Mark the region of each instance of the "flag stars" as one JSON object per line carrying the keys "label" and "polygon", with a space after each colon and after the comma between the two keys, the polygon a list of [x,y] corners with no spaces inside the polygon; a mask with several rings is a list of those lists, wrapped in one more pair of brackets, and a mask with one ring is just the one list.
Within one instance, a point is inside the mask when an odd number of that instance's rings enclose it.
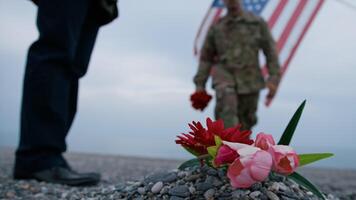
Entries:
{"label": "flag stars", "polygon": [[[242,3],[243,3],[243,7],[248,11],[255,13],[257,15],[259,15],[262,11],[265,6],[268,2],[270,0],[243,0]],[[222,0],[214,0],[213,7],[217,7],[221,8],[224,7],[224,4]]]}
{"label": "flag stars", "polygon": [[258,15],[261,13],[265,5],[267,4],[268,0],[243,0],[243,5],[245,9]]}

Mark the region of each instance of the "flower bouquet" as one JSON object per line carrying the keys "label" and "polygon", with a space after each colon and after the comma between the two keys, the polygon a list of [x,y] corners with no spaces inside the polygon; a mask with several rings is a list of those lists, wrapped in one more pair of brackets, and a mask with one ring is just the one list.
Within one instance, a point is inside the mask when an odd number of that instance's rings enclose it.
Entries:
{"label": "flower bouquet", "polygon": [[309,181],[297,172],[296,169],[319,160],[334,156],[330,153],[306,154],[298,154],[289,146],[296,128],[305,106],[306,101],[304,101],[293,116],[277,144],[271,135],[263,133],[259,133],[254,140],[250,139],[251,131],[242,131],[240,125],[232,128],[225,129],[222,120],[212,121],[209,117],[206,122],[208,128],[204,128],[200,122],[192,122],[189,126],[192,132],[178,136],[176,143],[181,145],[185,149],[197,157],[182,164],[178,169],[183,169],[198,165],[208,165],[215,168],[226,168],[226,175],[230,181],[231,186],[236,189],[241,188],[249,188],[254,184],[265,180],[271,175],[276,173],[285,176],[290,179],[303,186],[321,199],[325,199],[324,195]]}
{"label": "flower bouquet", "polygon": [[205,109],[212,98],[212,96],[210,95],[205,91],[194,92],[190,97],[190,100],[194,109],[203,111]]}

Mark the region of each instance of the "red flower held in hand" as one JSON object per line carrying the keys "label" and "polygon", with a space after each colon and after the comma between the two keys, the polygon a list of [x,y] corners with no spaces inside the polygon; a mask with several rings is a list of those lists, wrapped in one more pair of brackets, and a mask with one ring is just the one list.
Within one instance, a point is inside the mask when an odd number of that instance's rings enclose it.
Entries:
{"label": "red flower held in hand", "polygon": [[191,103],[192,101],[192,106],[194,109],[203,111],[205,109],[212,98],[211,94],[210,96],[206,91],[199,91],[201,92],[196,92],[191,95],[190,98]]}
{"label": "red flower held in hand", "polygon": [[250,139],[251,131],[240,131],[241,126],[240,125],[233,128],[224,129],[224,124],[222,120],[213,121],[208,117],[206,121],[207,129],[204,128],[200,122],[192,122],[189,126],[191,130],[188,134],[182,133],[175,142],[181,145],[185,148],[190,152],[197,156],[207,154],[207,148],[211,146],[215,146],[215,140],[214,136],[218,136],[224,141],[233,142],[238,143],[249,144],[249,145],[254,143],[254,141]]}

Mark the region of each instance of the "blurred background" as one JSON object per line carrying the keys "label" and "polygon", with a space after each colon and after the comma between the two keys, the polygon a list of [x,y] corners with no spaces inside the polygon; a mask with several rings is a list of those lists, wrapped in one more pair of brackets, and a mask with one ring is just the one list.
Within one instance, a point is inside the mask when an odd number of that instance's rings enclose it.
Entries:
{"label": "blurred background", "polygon": [[[101,29],[91,61],[88,74],[80,81],[79,109],[73,126],[67,139],[68,151],[180,159],[192,157],[174,142],[176,135],[189,131],[187,124],[193,120],[205,122],[206,117],[213,117],[214,101],[203,113],[192,110],[188,97],[194,90],[192,78],[197,68],[197,62],[193,55],[193,40],[204,15],[211,4],[211,0],[182,0],[178,1],[156,0],[147,1],[131,0],[124,0],[120,2],[120,19]],[[356,61],[355,57],[356,47],[356,12],[334,0],[327,0],[304,39],[283,80],[278,95],[270,108],[266,108],[263,103],[266,92],[262,93],[259,109],[259,123],[253,131],[253,136],[262,131],[273,134],[275,138],[279,138],[292,115],[303,100],[307,98],[307,105],[292,144],[299,153],[333,152],[337,155],[333,158],[313,165],[319,167],[352,168],[356,169],[356,144]],[[19,139],[19,117],[24,66],[28,47],[37,38],[38,34],[35,26],[36,8],[30,1],[24,0],[9,1],[0,0],[0,147],[16,147]]]}

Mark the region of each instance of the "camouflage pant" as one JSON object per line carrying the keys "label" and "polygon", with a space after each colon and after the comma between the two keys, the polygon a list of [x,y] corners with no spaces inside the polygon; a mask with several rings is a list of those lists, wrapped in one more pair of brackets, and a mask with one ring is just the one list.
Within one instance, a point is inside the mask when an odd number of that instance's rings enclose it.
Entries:
{"label": "camouflage pant", "polygon": [[250,130],[257,122],[257,115],[256,115],[258,104],[259,92],[248,94],[237,94],[235,88],[231,87],[226,87],[222,88],[216,88],[216,96],[215,119],[223,119],[225,127],[232,127],[238,124],[242,124],[242,129],[246,130]]}

